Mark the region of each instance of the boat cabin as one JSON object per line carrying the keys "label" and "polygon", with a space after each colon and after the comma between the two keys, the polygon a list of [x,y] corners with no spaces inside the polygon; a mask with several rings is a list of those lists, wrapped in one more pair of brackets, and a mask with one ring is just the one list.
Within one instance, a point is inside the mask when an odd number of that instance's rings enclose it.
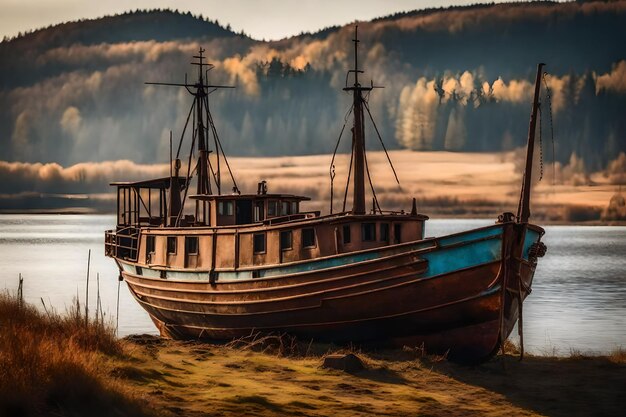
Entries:
{"label": "boat cabin", "polygon": [[133,182],[114,182],[109,185],[117,187],[117,227],[130,227],[153,226],[165,225],[165,221],[168,213],[168,203],[167,193],[170,188],[170,182],[178,180],[179,188],[184,190],[186,183],[186,177],[181,177],[173,178],[167,177],[159,178]]}
{"label": "boat cabin", "polygon": [[[205,195],[190,195],[190,199],[202,202],[207,214],[203,218],[207,219],[207,223],[196,221],[196,216],[188,214],[182,215],[178,226],[226,226],[243,225],[270,221],[273,223],[305,218],[308,213],[300,213],[300,202],[311,200],[307,197],[285,194],[269,194],[265,192],[257,194]],[[169,203],[170,177],[161,178],[132,182],[117,182],[109,184],[117,188],[117,228],[137,228],[145,226],[166,226],[168,214],[175,219],[178,215]],[[180,191],[185,189],[186,181],[185,177],[178,177]]]}
{"label": "boat cabin", "polygon": [[190,199],[204,202],[203,206],[207,211],[207,226],[227,226],[242,225],[272,221],[288,221],[306,217],[306,213],[300,213],[300,202],[310,200],[308,197],[285,194],[233,194],[231,195],[191,195]]}

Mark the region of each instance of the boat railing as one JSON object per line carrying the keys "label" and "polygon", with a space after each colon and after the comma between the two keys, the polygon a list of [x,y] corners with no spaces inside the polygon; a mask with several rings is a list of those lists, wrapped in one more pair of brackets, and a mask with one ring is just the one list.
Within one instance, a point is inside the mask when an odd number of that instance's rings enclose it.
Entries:
{"label": "boat railing", "polygon": [[320,211],[312,211],[310,212],[303,212],[295,214],[281,216],[279,217],[275,217],[267,219],[263,222],[265,225],[270,225],[283,223],[295,220],[303,220],[309,218],[314,218],[320,216]]}
{"label": "boat railing", "polygon": [[410,213],[408,213],[403,210],[398,211],[396,210],[378,210],[375,212],[380,214],[387,215],[407,215]]}
{"label": "boat railing", "polygon": [[105,232],[105,255],[111,257],[125,259],[133,261],[137,261],[138,251],[139,229],[133,226],[128,226],[115,230],[109,230]]}

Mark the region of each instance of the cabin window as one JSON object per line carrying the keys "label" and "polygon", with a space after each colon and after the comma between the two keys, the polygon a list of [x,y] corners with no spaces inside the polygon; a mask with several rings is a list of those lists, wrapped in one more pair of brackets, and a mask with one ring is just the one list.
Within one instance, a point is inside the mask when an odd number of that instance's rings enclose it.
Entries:
{"label": "cabin window", "polygon": [[234,213],[234,205],[232,201],[220,201],[218,204],[218,214],[221,215],[232,216]]}
{"label": "cabin window", "polygon": [[375,241],[376,239],[376,223],[362,223],[361,226],[362,241]]}
{"label": "cabin window", "polygon": [[155,253],[155,236],[151,235],[149,235],[147,236],[146,245],[146,251],[148,254],[153,253]]}
{"label": "cabin window", "polygon": [[196,236],[189,236],[185,237],[185,250],[187,255],[197,255],[198,253],[198,237]]}
{"label": "cabin window", "polygon": [[402,225],[400,224],[394,224],[394,243],[401,243],[402,238],[401,235]]}
{"label": "cabin window", "polygon": [[278,202],[274,200],[270,200],[269,202],[268,200],[268,217],[272,217],[277,215]]}
{"label": "cabin window", "polygon": [[167,239],[167,253],[170,254],[176,254],[177,250],[177,238],[174,236],[168,236]]}
{"label": "cabin window", "polygon": [[291,214],[297,214],[298,212],[298,203],[294,201],[295,202],[291,202]]}
{"label": "cabin window", "polygon": [[265,250],[266,244],[266,234],[264,233],[257,233],[253,235],[253,251],[255,254],[264,253],[266,249]]}
{"label": "cabin window", "polygon": [[292,232],[293,231],[290,230],[286,231],[281,231],[280,234],[280,246],[281,250],[287,250],[292,249],[293,245],[292,238]]}
{"label": "cabin window", "polygon": [[351,243],[351,230],[350,225],[344,225],[343,228],[343,234],[342,232],[343,238],[343,242],[344,244],[348,244]]}
{"label": "cabin window", "polygon": [[287,201],[282,201],[281,204],[281,215],[288,215],[290,214],[289,209],[289,202]]}
{"label": "cabin window", "polygon": [[387,223],[381,223],[380,226],[380,240],[384,242],[389,242],[389,224]]}
{"label": "cabin window", "polygon": [[316,243],[315,238],[315,232],[314,228],[304,228],[306,229],[302,229],[301,235],[302,239],[302,247],[306,248],[309,247],[314,247]]}
{"label": "cabin window", "polygon": [[264,214],[263,202],[256,202],[254,208],[254,221],[256,222],[260,222],[264,220],[264,217],[263,212]]}

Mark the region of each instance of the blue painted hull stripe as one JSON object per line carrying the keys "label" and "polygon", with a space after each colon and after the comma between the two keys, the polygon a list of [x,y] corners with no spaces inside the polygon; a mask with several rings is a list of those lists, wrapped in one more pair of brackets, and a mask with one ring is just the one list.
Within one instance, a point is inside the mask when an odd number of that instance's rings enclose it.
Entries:
{"label": "blue painted hull stripe", "polygon": [[[502,238],[497,232],[501,232],[501,228],[497,228],[482,230],[478,233],[469,232],[461,236],[456,236],[451,240],[442,239],[444,244],[437,248],[419,255],[423,259],[428,260],[428,269],[421,277],[428,278],[500,260],[501,256]],[[300,272],[317,270],[334,266],[340,266],[349,261],[356,262],[372,259],[371,254],[381,255],[375,252],[354,255],[332,259],[333,262],[311,262],[315,265],[308,264],[289,267],[274,268],[265,272],[272,272],[260,276],[264,277],[291,274]],[[208,281],[208,274],[189,272],[189,281]],[[539,235],[534,233],[527,233],[525,244],[525,253]],[[403,247],[402,251],[419,249],[421,245],[425,248],[432,247],[432,241],[425,245],[421,242],[417,244]],[[124,271],[133,274],[135,273],[133,265],[123,264]],[[219,273],[218,280],[227,274],[232,276],[232,273]],[[177,272],[177,279],[183,278],[184,273]],[[465,241],[466,245],[447,247],[451,245],[457,245]],[[146,273],[148,269],[144,268],[144,275],[151,276]],[[173,278],[169,271],[168,277]],[[339,259],[344,262],[336,263]],[[389,251],[384,253],[389,256]],[[248,277],[242,279],[253,279]],[[466,238],[462,240],[458,237]]]}

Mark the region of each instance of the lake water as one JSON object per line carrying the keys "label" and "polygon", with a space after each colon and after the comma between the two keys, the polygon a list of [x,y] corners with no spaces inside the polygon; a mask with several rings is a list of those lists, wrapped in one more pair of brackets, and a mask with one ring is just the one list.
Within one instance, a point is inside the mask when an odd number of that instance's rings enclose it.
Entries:
{"label": "lake water", "polygon": [[[524,305],[524,332],[526,349],[531,352],[568,355],[572,349],[592,353],[606,353],[618,347],[626,347],[626,227],[592,226],[547,226],[544,241],[548,248],[547,255],[541,259],[536,273],[532,293]],[[62,312],[78,294],[82,303],[85,297],[88,249],[92,249],[89,299],[91,312],[95,307],[97,294],[96,273],[100,274],[100,292],[103,308],[107,316],[114,321],[118,288],[118,272],[113,260],[104,257],[103,239],[104,231],[114,225],[115,217],[111,215],[0,215],[0,290],[16,291],[19,272],[24,276],[24,295],[26,300],[42,308],[42,298],[47,308],[53,307]],[[122,282],[120,290],[119,336],[137,333],[158,333],[150,319],[129,294],[126,284]],[[491,224],[492,220],[436,219],[427,221],[426,236],[434,236],[461,231]]]}

